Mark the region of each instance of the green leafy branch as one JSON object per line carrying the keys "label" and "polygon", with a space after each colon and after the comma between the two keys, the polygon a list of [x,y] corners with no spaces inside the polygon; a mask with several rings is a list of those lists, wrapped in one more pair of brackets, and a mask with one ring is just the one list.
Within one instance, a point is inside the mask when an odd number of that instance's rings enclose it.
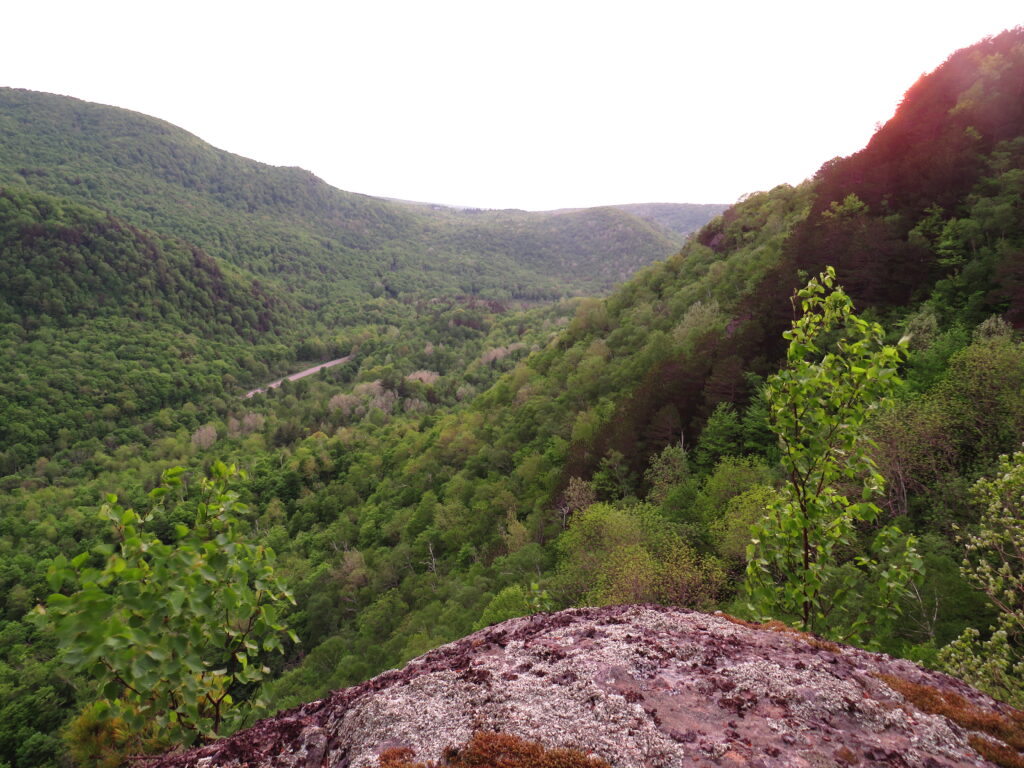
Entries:
{"label": "green leafy branch", "polygon": [[[859,531],[878,520],[879,508],[870,500],[883,491],[884,480],[870,455],[872,445],[863,428],[871,413],[893,393],[898,381],[896,370],[905,348],[885,344],[882,326],[854,315],[851,298],[835,285],[835,271],[830,267],[796,294],[801,313],[784,336],[789,342],[786,367],[768,380],[764,392],[769,408],[769,424],[779,439],[781,462],[788,480],[763,521],[752,528],[753,540],[749,546],[746,586],[752,612],[761,618],[785,619],[808,631],[824,632],[843,640],[856,640],[869,628],[877,632],[896,618],[899,598],[922,566],[911,537],[904,537],[895,525],[882,527],[863,555],[848,555],[859,548]],[[861,484],[861,499],[852,500],[840,490],[849,484]]]}
{"label": "green leafy branch", "polygon": [[239,726],[250,712],[264,705],[252,692],[270,671],[260,660],[268,652],[283,652],[282,637],[298,640],[282,619],[281,605],[295,602],[274,571],[274,551],[247,542],[237,518],[248,510],[228,484],[239,471],[216,461],[209,476],[200,481],[193,526],[175,525],[175,541],[167,544],[145,528],[156,509],[162,508],[182,485],[182,467],[165,471],[162,485],[149,493],[153,503],[148,513],[123,508],[111,494],[98,513],[111,526],[112,540],[70,559],[55,557],[47,576],[53,592],[39,618],[51,624],[64,649],[62,659],[75,670],[97,681],[102,697],[97,710],[111,719],[120,719],[134,732],[155,728],[173,741],[193,742],[198,738],[210,738]]}

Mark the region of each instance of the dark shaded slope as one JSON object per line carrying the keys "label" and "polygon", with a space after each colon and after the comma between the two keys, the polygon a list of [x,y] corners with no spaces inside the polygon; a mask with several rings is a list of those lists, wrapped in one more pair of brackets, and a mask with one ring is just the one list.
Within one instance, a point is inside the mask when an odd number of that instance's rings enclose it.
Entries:
{"label": "dark shaded slope", "polygon": [[[1024,31],[1018,28],[959,53],[909,91],[898,113],[860,154],[825,164],[815,180],[794,191],[781,187],[737,204],[702,229],[677,258],[641,272],[601,305],[588,305],[559,342],[560,352],[548,351],[527,362],[540,376],[528,386],[531,393],[545,392],[575,414],[568,452],[549,501],[555,502],[571,476],[590,477],[612,450],[621,453],[633,473],[642,474],[649,456],[671,440],[692,445],[718,402],[744,403],[752,394],[749,374],[766,375],[777,367],[783,348],[781,336],[793,316],[788,296],[812,274],[833,263],[861,311],[873,309],[896,323],[927,300],[943,325],[976,324],[995,312],[1019,323],[1024,319],[1024,112],[1021,108],[1024,79]],[[546,429],[567,437],[565,422],[537,420],[537,439]],[[585,385],[573,373],[594,363],[591,382]],[[535,434],[524,425],[521,435]]]}
{"label": "dark shaded slope", "polygon": [[[933,235],[952,219],[970,213],[979,182],[1021,166],[1021,148],[1008,143],[1024,134],[1024,28],[1017,28],[954,53],[942,66],[910,87],[894,117],[877,132],[865,149],[849,157],[827,162],[818,173],[818,195],[809,220],[798,230],[791,251],[796,267],[814,272],[827,262],[835,265],[843,282],[862,303],[894,305],[925,297],[930,287],[963,265],[943,263]],[[1012,308],[990,300],[989,310],[1019,314],[1020,297],[1016,297]],[[866,205],[865,211],[841,206],[850,194]],[[911,234],[931,214],[930,230],[917,237]],[[991,264],[991,272],[1000,271],[1008,256]]]}
{"label": "dark shaded slope", "polygon": [[227,332],[249,339],[279,330],[291,308],[263,290],[258,282],[226,273],[214,259],[195,247],[174,238],[163,238],[131,226],[115,218],[65,200],[20,189],[0,188],[0,258],[5,279],[0,287],[0,312],[27,329],[47,325],[68,326],[101,316],[122,315],[138,320],[170,320],[208,337]]}
{"label": "dark shaded slope", "polygon": [[1024,123],[1024,74],[1020,60],[1024,57],[1024,30],[1018,28],[955,52],[935,72],[921,77],[906,93],[894,117],[877,132],[863,150],[850,157],[828,163],[820,172],[821,184],[816,214],[853,191],[874,210],[884,206],[892,213],[919,215],[930,205],[953,208],[972,187],[985,167],[985,159],[999,142],[1018,136]]}
{"label": "dark shaded slope", "polygon": [[[738,204],[702,229],[683,259],[693,259],[707,247],[724,263],[773,240],[781,245],[776,262],[738,300],[724,306],[730,315],[727,324],[701,338],[697,353],[672,354],[648,369],[629,399],[619,400],[614,414],[592,447],[576,443],[562,478],[594,471],[594,460],[609,448],[637,457],[628,447],[641,435],[655,433],[657,416],[667,408],[678,412],[683,433],[696,434],[718,401],[742,401],[751,394],[743,380],[747,373],[770,374],[782,353],[781,334],[793,318],[788,296],[812,274],[831,264],[862,310],[869,307],[899,317],[928,299],[945,323],[977,324],[992,313],[1003,314],[1020,324],[1024,317],[1024,128],[1024,29],[1016,29],[955,53],[934,73],[923,78],[908,91],[895,117],[855,156],[826,163],[815,177],[809,211],[787,230],[779,232],[780,212],[769,210],[754,216],[749,203]],[[609,301],[609,307],[644,284],[643,274]],[[645,451],[633,467],[643,469]]]}
{"label": "dark shaded slope", "polygon": [[[646,431],[645,421],[664,404],[680,409],[680,424],[696,432],[717,401],[741,401],[749,394],[741,383],[745,372],[770,372],[782,350],[780,339],[791,318],[788,296],[805,278],[831,264],[862,310],[870,307],[899,316],[930,297],[943,322],[977,323],[994,312],[1020,324],[1024,318],[1024,282],[1020,267],[1024,253],[1024,65],[1024,29],[1017,28],[953,54],[945,64],[910,88],[894,118],[879,130],[864,151],[826,163],[815,177],[809,212],[784,234],[779,260],[732,310],[728,327],[705,338],[702,354],[687,359],[670,358],[650,370],[629,401],[621,404],[604,441],[624,452],[630,440]],[[706,246],[724,262],[766,238],[779,216],[751,217],[740,203],[701,230],[688,254]],[[664,396],[648,395],[662,389]]]}
{"label": "dark shaded slope", "polygon": [[[977,324],[994,311],[1020,323],[1024,317],[1024,283],[1021,267],[1024,248],[1024,30],[1018,29],[953,54],[937,71],[909,89],[897,113],[859,154],[825,164],[814,179],[806,216],[790,217],[792,227],[780,232],[781,211],[766,209],[756,216],[749,202],[736,205],[699,231],[695,243],[683,251],[684,261],[704,257],[707,247],[723,265],[775,241],[778,258],[738,299],[721,305],[730,318],[701,338],[695,352],[670,354],[647,369],[629,398],[618,400],[613,415],[592,444],[574,443],[561,482],[574,474],[589,476],[598,458],[612,448],[634,458],[632,467],[640,472],[653,445],[642,441],[646,451],[631,450],[640,436],[659,433],[667,409],[685,434],[696,435],[718,401],[742,402],[753,393],[745,385],[746,373],[767,374],[775,368],[782,351],[781,335],[793,317],[788,297],[810,274],[835,264],[842,283],[861,307],[899,315],[931,296],[944,321]],[[635,293],[646,282],[644,272],[607,302],[610,308]]]}
{"label": "dark shaded slope", "polygon": [[266,374],[267,367],[287,352],[281,343],[292,337],[296,327],[287,319],[293,311],[288,302],[265,291],[258,282],[228,272],[201,250],[179,240],[140,230],[105,214],[68,201],[22,189],[0,188],[0,264],[5,278],[0,282],[0,346],[4,351],[4,374],[0,379],[0,476],[16,471],[35,458],[88,437],[106,437],[161,408],[177,406],[205,395],[222,394],[238,378]]}

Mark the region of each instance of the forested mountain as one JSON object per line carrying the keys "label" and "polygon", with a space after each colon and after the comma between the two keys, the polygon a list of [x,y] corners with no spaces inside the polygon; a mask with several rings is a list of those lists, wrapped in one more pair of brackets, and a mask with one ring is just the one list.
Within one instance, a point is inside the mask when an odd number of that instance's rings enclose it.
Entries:
{"label": "forested mountain", "polygon": [[[708,224],[674,256],[646,267],[612,294],[514,313],[490,301],[419,298],[363,301],[367,319],[322,343],[321,351],[360,350],[353,363],[248,400],[222,396],[163,409],[135,430],[50,455],[5,477],[0,506],[0,592],[7,595],[0,637],[0,758],[17,767],[52,764],[61,751],[59,707],[74,709],[118,693],[118,684],[99,689],[101,672],[70,677],[53,657],[56,635],[24,618],[46,595],[50,559],[83,550],[104,538],[92,512],[104,492],[118,491],[125,506],[152,507],[148,494],[168,466],[186,466],[186,488],[175,487],[150,523],[167,542],[198,503],[197,479],[219,459],[249,470],[234,486],[251,509],[238,528],[278,552],[277,571],[292,583],[297,605],[285,615],[302,643],[262,657],[274,679],[262,691],[275,707],[288,706],[358,681],[490,622],[544,608],[643,601],[748,612],[741,587],[751,528],[787,487],[762,385],[785,364],[794,290],[831,264],[863,317],[883,324],[893,342],[907,336],[907,357],[886,407],[867,407],[860,429],[873,438],[870,457],[886,484],[877,519],[863,518],[835,552],[840,570],[911,548],[928,575],[900,597],[901,617],[860,629],[860,642],[926,663],[941,664],[940,651],[970,626],[985,632],[999,613],[960,565],[965,553],[958,535],[979,530],[986,478],[1015,476],[996,461],[1024,440],[1024,348],[1016,335],[1024,310],[1024,29],[1015,29],[959,52],[909,90],[895,117],[856,155],[826,162],[813,180],[751,195]],[[484,230],[518,241],[520,214],[438,211],[393,220],[396,233],[415,220],[469,249],[467,230],[446,229],[450,220],[480,216]],[[264,306],[271,330],[292,305],[261,303],[250,282],[266,259],[212,243],[209,252],[251,272],[221,270],[226,286],[246,293],[257,322]],[[96,709],[85,709],[68,732],[78,756],[145,748],[148,731],[127,740],[95,724]],[[169,234],[156,263],[179,264],[189,248]],[[139,205],[134,192],[116,207],[105,191],[94,204],[126,217]],[[244,311],[215,332],[244,338],[251,329]],[[233,193],[218,203],[236,222],[251,221]],[[840,491],[854,499],[866,483],[851,469]],[[1024,698],[1012,677],[997,695],[1020,706]],[[257,194],[269,228],[296,215],[289,202],[276,220]],[[877,586],[858,584],[853,608],[865,608]],[[175,215],[161,213],[146,224],[158,233],[173,227]],[[815,631],[839,637],[838,618],[824,616]],[[581,212],[615,226],[623,211]],[[30,208],[48,216],[46,199],[24,195]],[[198,225],[183,238],[208,250]],[[631,242],[604,233],[579,242]],[[1004,645],[1019,660],[1020,638],[1011,635]],[[126,171],[125,190],[145,183]],[[300,305],[317,290],[301,286]],[[48,234],[56,249],[63,224]],[[21,185],[37,177],[17,171]]]}
{"label": "forested mountain", "polygon": [[[309,309],[319,309],[332,321],[350,319],[361,295],[475,295],[487,298],[545,299],[606,290],[640,266],[671,254],[678,246],[673,233],[634,216],[604,209],[542,214],[508,211],[470,212],[400,203],[337,190],[303,169],[270,167],[217,149],[171,124],[131,112],[54,95],[0,88],[0,184],[24,184],[108,211],[140,227],[186,240],[211,255],[297,292]],[[705,222],[713,213],[702,210]]]}

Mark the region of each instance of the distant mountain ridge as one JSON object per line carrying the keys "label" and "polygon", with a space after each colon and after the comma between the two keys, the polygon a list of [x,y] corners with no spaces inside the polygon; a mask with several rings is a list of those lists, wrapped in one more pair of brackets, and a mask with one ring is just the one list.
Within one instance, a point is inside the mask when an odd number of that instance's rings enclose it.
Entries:
{"label": "distant mountain ridge", "polygon": [[731,206],[722,204],[687,204],[665,203],[638,203],[613,206],[625,212],[654,223],[680,236],[681,241],[698,230],[711,219],[727,210]]}
{"label": "distant mountain ridge", "polygon": [[650,203],[619,204],[586,208],[563,208],[546,211],[528,211],[521,209],[496,209],[454,205],[448,205],[388,198],[392,202],[439,211],[454,211],[459,213],[476,214],[563,214],[602,208],[612,208],[625,212],[656,225],[666,231],[678,236],[681,242],[688,236],[698,230],[712,218],[722,213],[731,206],[724,204]]}
{"label": "distant mountain ridge", "polygon": [[[304,169],[272,167],[217,149],[169,123],[129,111],[48,94],[0,88],[0,185],[24,185],[108,211],[138,226],[185,239],[212,255],[306,295],[315,303],[351,299],[367,292],[377,295],[415,293],[484,295],[490,298],[549,298],[567,294],[603,292],[638,268],[673,253],[679,246],[678,228],[626,212],[602,208],[561,213],[469,212],[392,201],[335,189]],[[700,209],[708,219],[715,211]]]}

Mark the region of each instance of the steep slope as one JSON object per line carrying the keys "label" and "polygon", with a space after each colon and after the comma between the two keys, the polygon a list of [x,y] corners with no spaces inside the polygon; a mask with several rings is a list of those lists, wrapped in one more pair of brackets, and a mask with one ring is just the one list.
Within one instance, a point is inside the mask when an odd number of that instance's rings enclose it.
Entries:
{"label": "steep slope", "polygon": [[439,761],[477,732],[499,731],[544,745],[588,752],[614,766],[689,766],[896,765],[914,768],[1019,765],[1023,715],[951,678],[879,655],[820,641],[816,637],[736,623],[723,617],[656,607],[630,607],[584,609],[507,621],[426,654],[406,666],[279,715],[233,737],[190,752],[170,755],[154,764],[157,768],[339,766],[374,767],[385,750],[401,749],[417,761]]}
{"label": "steep slope", "polygon": [[[866,148],[850,157],[831,161],[818,172],[819,190],[811,217],[798,231],[791,248],[795,267],[812,271],[829,259],[861,302],[893,306],[924,298],[933,285],[946,281],[961,283],[948,298],[947,313],[975,304],[970,317],[980,322],[986,312],[996,311],[1021,321],[1024,302],[1019,286],[1020,204],[1018,200],[1024,137],[1024,30],[1019,27],[955,53],[933,73],[921,78],[906,94],[895,116],[873,136]],[[842,205],[852,194],[864,207]],[[964,290],[983,294],[973,300]]]}
{"label": "steep slope", "polygon": [[141,227],[188,240],[213,255],[296,290],[318,305],[327,300],[351,299],[362,293],[479,294],[495,297],[548,298],[566,293],[605,291],[625,273],[621,260],[628,255],[631,267],[665,257],[677,247],[672,236],[635,217],[580,214],[567,215],[551,227],[549,215],[491,213],[481,216],[451,211],[431,216],[431,207],[404,204],[336,190],[300,168],[273,168],[214,148],[168,123],[124,110],[52,95],[0,88],[0,184],[22,184],[106,209]]}
{"label": "steep slope", "polygon": [[[784,225],[779,212],[753,219],[746,203],[738,204],[700,231],[696,241],[683,250],[682,262],[703,262],[719,271],[742,255],[746,266],[763,260],[769,243],[775,255],[762,275],[748,274],[734,298],[727,300],[720,282],[730,282],[728,275],[715,276],[716,296],[727,319],[705,339],[700,358],[706,366],[694,382],[687,368],[695,364],[693,355],[668,354],[660,369],[649,367],[631,402],[619,400],[604,441],[625,453],[631,435],[643,434],[666,398],[660,395],[648,406],[633,404],[666,377],[691,381],[689,394],[668,395],[680,410],[680,425],[696,433],[719,401],[742,401],[751,393],[743,381],[744,372],[770,373],[781,349],[779,340],[790,319],[789,292],[830,263],[861,309],[872,308],[899,321],[911,306],[927,305],[945,329],[957,323],[975,325],[994,313],[1020,324],[1024,318],[1021,261],[1024,233],[1021,181],[1024,167],[1024,29],[1018,28],[953,54],[945,63],[909,90],[895,117],[879,130],[865,149],[849,158],[826,162],[807,191],[810,208]],[[636,300],[648,277],[643,273],[606,302],[609,313]]]}
{"label": "steep slope", "polygon": [[[724,514],[729,495],[706,501],[700,495],[721,457],[739,454],[749,462],[772,462],[773,442],[757,392],[763,377],[777,370],[792,310],[790,295],[808,276],[800,270],[838,262],[840,281],[854,292],[860,310],[881,318],[898,335],[902,326],[921,327],[909,375],[921,398],[902,404],[903,428],[879,427],[887,454],[878,458],[896,491],[884,502],[892,515],[910,515],[908,526],[933,537],[930,552],[950,591],[962,595],[966,611],[943,601],[943,625],[927,630],[946,643],[984,610],[959,579],[950,523],[972,519],[966,489],[1002,452],[1011,451],[1023,439],[1021,346],[1003,334],[970,342],[973,326],[995,313],[1013,318],[1021,306],[1012,289],[1024,236],[1018,188],[1022,173],[1020,142],[1010,139],[977,161],[961,196],[939,215],[931,205],[905,221],[885,209],[864,207],[833,176],[848,160],[828,164],[813,182],[753,195],[704,228],[677,256],[645,269],[606,300],[582,300],[569,326],[461,412],[371,435],[349,428],[335,445],[344,456],[329,475],[334,489],[310,482],[280,498],[296,509],[328,509],[334,499],[345,498],[345,512],[316,534],[345,542],[359,551],[342,562],[323,552],[323,562],[337,562],[337,576],[313,576],[304,588],[318,610],[303,615],[303,637],[314,644],[328,637],[341,662],[326,664],[336,685],[354,682],[371,669],[387,668],[472,625],[473,620],[500,591],[554,572],[555,540],[574,509],[570,482],[576,477],[609,502],[645,498],[657,504],[668,528],[706,550],[718,551],[710,523]],[[1024,29],[981,43],[981,50],[1000,49],[1009,65],[1002,75],[1018,83],[1024,73]],[[658,497],[655,459],[666,447],[682,443],[689,451]],[[325,678],[310,676],[313,661],[281,682],[282,697],[317,691]],[[970,49],[953,55],[945,67],[979,70],[981,59]],[[288,473],[270,469],[260,500],[269,504]],[[927,267],[908,306],[897,301],[923,258]],[[910,92],[903,108],[918,108],[926,88]],[[882,127],[876,142],[901,125],[898,115],[893,128]],[[772,483],[770,467],[764,467],[759,483]],[[935,200],[947,200],[945,187],[935,187]],[[717,431],[702,435],[718,412]],[[821,190],[836,188],[835,200],[824,199]],[[892,247],[878,250],[879,231]],[[316,450],[333,450],[329,439]],[[1024,120],[1014,130],[1024,137]]]}

